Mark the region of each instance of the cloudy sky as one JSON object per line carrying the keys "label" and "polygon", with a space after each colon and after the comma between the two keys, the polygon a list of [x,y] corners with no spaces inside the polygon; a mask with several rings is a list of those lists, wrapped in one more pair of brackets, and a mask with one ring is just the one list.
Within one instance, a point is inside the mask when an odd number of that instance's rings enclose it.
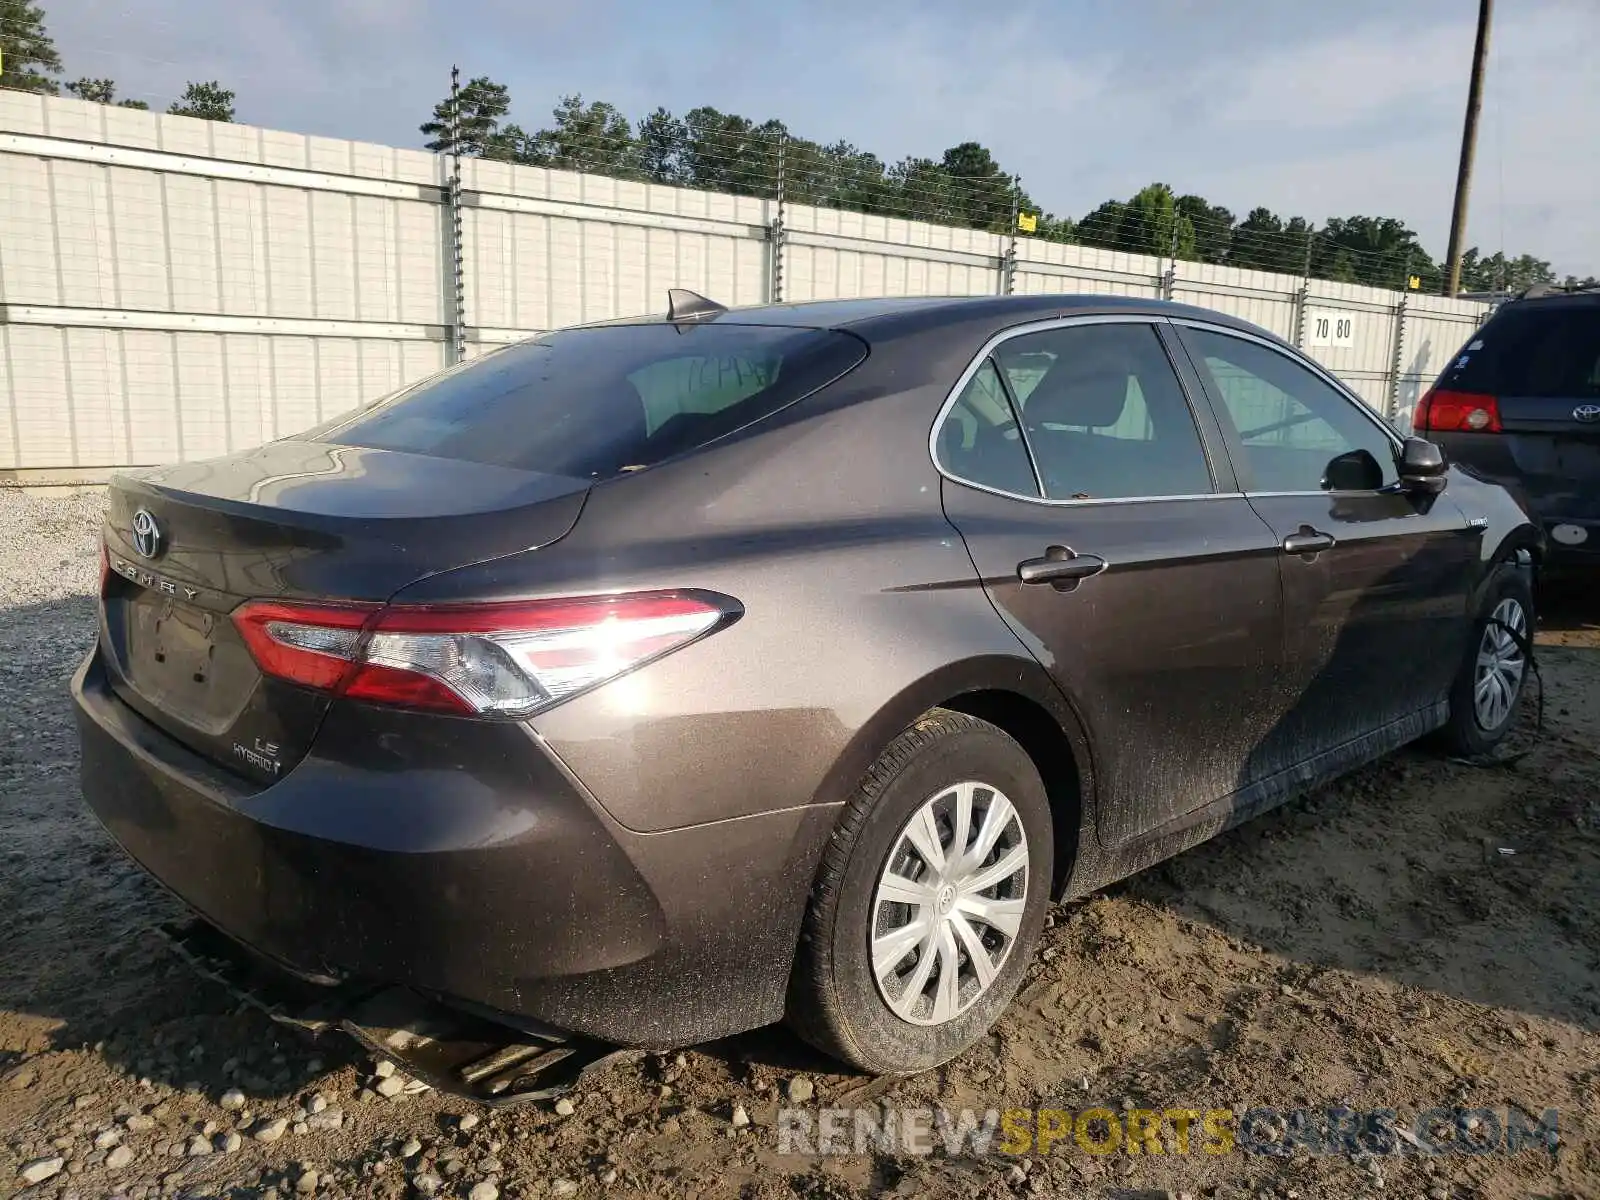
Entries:
{"label": "cloudy sky", "polygon": [[[514,120],[534,130],[564,92],[611,101],[636,119],[660,104],[680,114],[699,104],[786,122],[794,133],[825,142],[847,139],[887,160],[938,153],[960,140],[982,141],[1045,208],[1072,217],[1157,179],[1243,213],[1256,204],[1317,220],[1360,212],[1404,218],[1437,257],[1444,252],[1477,4],[1472,0],[943,0],[769,4],[711,0],[41,0],[69,76],[112,76],[126,95],[164,108],[189,79],[219,79],[238,92],[239,119],[276,128],[418,146],[417,125],[447,89],[450,62],[510,85]],[[1600,273],[1600,0],[1497,0],[1468,243],[1549,258],[1560,272]]]}

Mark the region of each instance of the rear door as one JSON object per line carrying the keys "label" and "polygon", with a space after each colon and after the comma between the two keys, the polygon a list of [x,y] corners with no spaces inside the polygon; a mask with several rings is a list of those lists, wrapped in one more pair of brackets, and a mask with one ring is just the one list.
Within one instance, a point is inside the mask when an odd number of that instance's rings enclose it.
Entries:
{"label": "rear door", "polygon": [[[1430,399],[1444,397],[1438,406],[1443,428],[1418,429],[1422,435],[1437,439],[1453,457],[1508,485],[1545,526],[1557,551],[1565,548],[1600,552],[1600,296],[1573,296],[1512,303],[1479,332],[1442,374]],[[1491,399],[1500,427],[1475,431],[1446,416]],[[1425,402],[1418,416],[1428,423],[1430,403]]]}
{"label": "rear door", "polygon": [[1396,492],[1398,438],[1361,402],[1312,365],[1267,341],[1238,331],[1179,322],[1176,326],[1210,395],[1248,501],[1272,529],[1280,547],[1287,635],[1283,717],[1270,737],[1271,755],[1286,763],[1333,750],[1442,702],[1460,665],[1468,630],[1467,602],[1480,533],[1448,498],[1418,498]]}
{"label": "rear door", "polygon": [[961,532],[998,612],[1054,677],[1085,723],[1094,745],[1099,833],[1104,843],[1119,843],[1236,791],[1262,770],[1257,747],[1273,723],[1270,712],[1282,638],[1276,539],[1238,493],[1210,415],[1191,406],[1156,320],[1080,318],[1008,333],[969,368],[935,432],[946,514]]}

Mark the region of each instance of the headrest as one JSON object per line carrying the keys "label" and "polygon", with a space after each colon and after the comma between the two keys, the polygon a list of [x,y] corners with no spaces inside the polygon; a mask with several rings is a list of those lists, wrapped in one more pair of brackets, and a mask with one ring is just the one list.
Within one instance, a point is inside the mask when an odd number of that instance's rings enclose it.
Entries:
{"label": "headrest", "polygon": [[1027,425],[1049,424],[1102,428],[1116,425],[1126,408],[1130,370],[1106,357],[1097,356],[1095,361],[1056,361],[1025,399]]}

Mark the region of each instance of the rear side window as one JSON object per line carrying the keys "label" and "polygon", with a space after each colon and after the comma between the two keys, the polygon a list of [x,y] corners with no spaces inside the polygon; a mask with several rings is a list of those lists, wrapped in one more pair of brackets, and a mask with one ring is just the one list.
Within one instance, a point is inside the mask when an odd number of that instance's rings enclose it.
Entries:
{"label": "rear side window", "polygon": [[940,464],[959,479],[1007,493],[1038,498],[1038,484],[1016,417],[993,362],[986,359],[969,381],[941,424],[936,447]]}
{"label": "rear side window", "polygon": [[428,455],[588,479],[607,479],[685,453],[768,416],[837,379],[867,357],[867,345],[850,335],[836,331],[714,323],[619,325],[563,330],[502,349],[426,380],[373,407],[311,431],[310,440]]}
{"label": "rear side window", "polygon": [[1441,376],[1440,385],[1446,389],[1507,397],[1592,398],[1600,394],[1600,305],[1551,306],[1537,304],[1510,306],[1479,331]]}

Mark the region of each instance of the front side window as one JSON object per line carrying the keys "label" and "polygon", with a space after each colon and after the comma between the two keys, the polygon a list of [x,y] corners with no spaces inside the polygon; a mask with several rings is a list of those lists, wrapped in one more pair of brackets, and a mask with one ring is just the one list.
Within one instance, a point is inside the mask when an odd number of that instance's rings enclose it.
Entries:
{"label": "front side window", "polygon": [[443,457],[586,479],[607,479],[698,448],[770,415],[835,380],[867,357],[865,343],[847,333],[803,328],[722,324],[680,325],[661,323],[570,328],[510,346],[427,379],[368,409],[336,419],[304,436],[311,440]]}
{"label": "front side window", "polygon": [[1020,336],[1003,343],[994,354],[1021,407],[1022,423],[1048,498],[1060,501],[1202,495],[1215,490],[1210,469],[1188,401],[1154,328],[1145,323],[1069,326]]}
{"label": "front side window", "polygon": [[1355,403],[1305,366],[1262,344],[1211,331],[1185,328],[1183,334],[1221,407],[1220,418],[1232,425],[1243,452],[1247,489],[1265,492],[1305,492],[1340,488],[1379,488],[1397,478],[1393,443],[1377,424],[1358,409]]}

